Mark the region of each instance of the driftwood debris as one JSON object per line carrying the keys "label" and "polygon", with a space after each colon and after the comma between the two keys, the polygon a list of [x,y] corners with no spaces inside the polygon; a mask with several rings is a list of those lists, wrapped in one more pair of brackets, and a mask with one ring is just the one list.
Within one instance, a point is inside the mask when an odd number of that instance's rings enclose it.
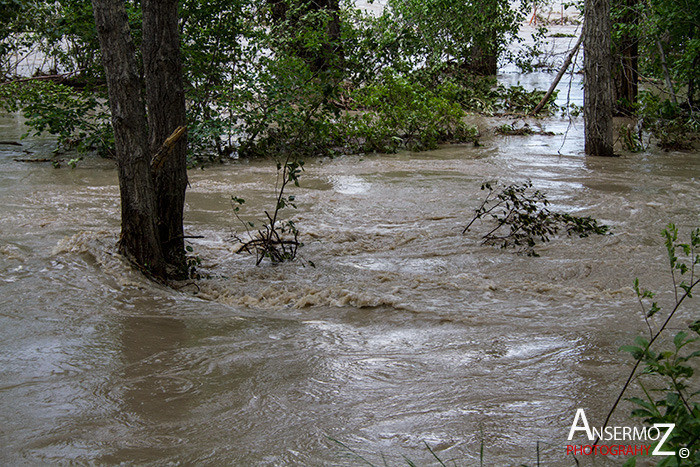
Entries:
{"label": "driftwood debris", "polygon": [[64,159],[42,158],[15,158],[14,161],[17,162],[39,163],[50,162],[55,163],[59,163],[64,161]]}
{"label": "driftwood debris", "polygon": [[546,94],[534,109],[528,114],[532,116],[536,115],[546,104],[551,97],[558,84],[566,72],[579,49],[584,37],[583,32],[579,37],[578,41],[568,55]]}
{"label": "driftwood debris", "polygon": [[186,126],[179,126],[163,143],[160,148],[153,157],[151,161],[151,173],[156,174],[164,164],[167,158],[172,152],[173,147],[181,138],[186,132]]}

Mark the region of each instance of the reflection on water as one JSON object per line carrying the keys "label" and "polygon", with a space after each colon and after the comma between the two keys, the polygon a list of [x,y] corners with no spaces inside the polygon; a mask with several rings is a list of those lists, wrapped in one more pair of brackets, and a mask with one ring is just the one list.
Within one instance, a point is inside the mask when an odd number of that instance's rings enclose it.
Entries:
{"label": "reflection on water", "polygon": [[[303,255],[317,264],[315,269],[294,264],[254,267],[252,258],[235,254],[229,237],[238,229],[228,200],[232,194],[246,198],[245,218],[256,219],[273,201],[274,168],[265,160],[192,171],[186,231],[206,237],[191,242],[209,279],[199,281],[200,293],[193,295],[193,286],[176,291],[148,282],[127,267],[115,252],[118,218],[116,174],[109,161],[88,161],[73,171],[15,162],[16,148],[0,147],[0,461],[4,464],[100,463],[320,465],[357,463],[333,438],[375,462],[401,463],[404,455],[419,463],[430,463],[425,441],[443,458],[469,464],[477,460],[482,439],[489,465],[533,464],[536,441],[541,441],[541,458],[555,466],[565,462],[563,449],[576,407],[584,407],[590,420],[602,419],[628,365],[616,349],[643,327],[629,287],[634,276],[655,290],[668,288],[659,231],[671,220],[684,231],[697,224],[700,202],[698,154],[652,152],[611,159],[583,158],[580,122],[561,140],[570,122],[555,118],[541,121],[557,137],[483,137],[483,148],[457,145],[434,151],[307,161],[301,187],[293,189],[299,208],[291,213],[304,235]],[[541,258],[529,258],[479,245],[477,234],[463,236],[460,231],[480,199],[482,180],[527,181],[548,193],[554,208],[593,216],[613,226],[614,236],[582,239],[559,238],[540,248]],[[15,118],[2,117],[0,125],[8,140],[23,131]],[[50,146],[47,141],[29,140],[23,148],[39,154]],[[682,310],[679,321],[691,319],[692,310]]]}

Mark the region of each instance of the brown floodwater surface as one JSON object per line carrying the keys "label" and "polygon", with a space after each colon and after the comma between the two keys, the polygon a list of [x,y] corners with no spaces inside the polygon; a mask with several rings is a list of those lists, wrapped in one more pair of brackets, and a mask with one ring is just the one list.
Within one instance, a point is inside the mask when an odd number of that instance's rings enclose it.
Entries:
{"label": "brown floodwater surface", "polygon": [[[110,161],[85,160],[74,170],[13,161],[29,149],[36,158],[52,150],[50,140],[26,139],[22,148],[0,145],[0,461],[3,465],[77,463],[256,465],[361,465],[348,449],[376,464],[401,465],[404,456],[421,465],[434,461],[424,442],[443,459],[473,466],[483,443],[485,465],[535,465],[537,441],[545,465],[574,465],[564,451],[576,408],[585,408],[592,425],[599,426],[630,368],[630,358],[616,350],[645,328],[630,287],[635,276],[649,288],[668,291],[670,282],[660,230],[671,221],[685,234],[700,221],[700,159],[697,153],[651,151],[607,160],[582,156],[582,122],[576,121],[562,145],[569,121],[552,118],[540,122],[559,136],[483,137],[483,147],[453,146],[430,152],[340,157],[307,161],[300,188],[291,188],[299,207],[286,213],[297,222],[305,245],[299,252],[314,268],[297,263],[254,266],[254,257],[236,254],[233,236],[245,233],[232,214],[231,195],[245,198],[241,217],[258,222],[273,203],[274,165],[266,159],[190,171],[186,218],[186,233],[205,237],[189,240],[208,277],[178,291],[149,282],[126,266],[114,249],[119,223],[117,175]],[[520,182],[528,180],[547,193],[554,209],[594,217],[611,226],[614,236],[579,238],[558,237],[538,249],[539,259],[479,244],[479,226],[465,236],[460,233],[482,198],[482,181]],[[0,117],[0,140],[18,138],[23,131],[19,117]],[[671,325],[676,330],[697,317],[697,301],[684,308]],[[629,424],[630,405],[621,405],[616,422]]]}

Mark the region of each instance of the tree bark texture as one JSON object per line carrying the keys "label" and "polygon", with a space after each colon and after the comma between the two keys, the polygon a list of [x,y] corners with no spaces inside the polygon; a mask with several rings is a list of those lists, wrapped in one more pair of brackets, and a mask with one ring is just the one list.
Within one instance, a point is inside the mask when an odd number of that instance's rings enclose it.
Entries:
{"label": "tree bark texture", "polygon": [[613,156],[613,122],[612,118],[613,104],[613,95],[611,73],[611,33],[610,0],[585,0],[585,16],[583,33],[584,37],[584,119],[585,151],[586,155],[601,156]]}
{"label": "tree bark texture", "polygon": [[[630,115],[634,113],[634,105],[636,104],[638,91],[638,45],[639,41],[637,36],[626,32],[615,46],[616,51],[615,58],[615,62],[613,68],[616,112],[623,115]],[[623,24],[633,26],[635,31],[639,20],[636,8],[638,0],[621,0],[621,7],[625,9],[621,19]]]}
{"label": "tree bark texture", "polygon": [[124,0],[92,0],[97,33],[99,38],[107,81],[112,120],[114,130],[121,199],[121,233],[119,243],[120,252],[153,274],[162,277],[165,272],[165,259],[162,253],[156,222],[156,203],[154,186],[150,170],[150,159],[145,108],[141,95],[142,87],[136,60],[136,50],[131,37]]}
{"label": "tree bark texture", "polygon": [[[186,124],[185,102],[178,22],[178,0],[142,0],[143,24],[143,38],[142,49],[149,134],[149,146],[150,154],[155,154],[164,142],[177,128]],[[168,263],[179,268],[184,268],[184,243],[183,220],[185,193],[188,182],[186,160],[187,143],[185,138],[181,138],[172,148],[169,155],[155,175],[155,184],[157,219],[157,226],[164,256]]]}

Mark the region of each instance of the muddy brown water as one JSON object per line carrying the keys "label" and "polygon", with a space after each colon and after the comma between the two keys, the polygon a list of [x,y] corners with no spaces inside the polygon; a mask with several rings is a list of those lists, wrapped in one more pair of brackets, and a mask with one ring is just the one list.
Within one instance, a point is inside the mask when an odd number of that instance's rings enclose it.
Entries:
{"label": "muddy brown water", "polygon": [[[317,268],[291,264],[255,267],[252,257],[235,254],[231,236],[242,230],[231,214],[230,195],[246,198],[244,218],[255,219],[271,205],[274,168],[270,161],[246,161],[190,172],[186,230],[203,238],[190,241],[203,263],[200,271],[212,277],[178,291],[151,283],[129,269],[114,251],[119,219],[116,173],[109,161],[86,160],[73,170],[13,161],[25,149],[40,157],[52,148],[49,140],[25,140],[23,148],[0,146],[0,461],[3,465],[77,463],[253,465],[359,465],[363,462],[334,440],[377,464],[401,465],[404,456],[423,466],[434,460],[423,443],[428,443],[443,460],[456,460],[460,466],[477,464],[482,440],[486,465],[534,465],[538,440],[544,465],[574,465],[565,455],[566,438],[577,407],[585,408],[592,424],[600,424],[630,365],[617,348],[632,339],[644,326],[630,286],[635,276],[651,288],[669,290],[661,230],[671,220],[686,232],[698,224],[700,208],[699,154],[652,151],[610,159],[583,157],[580,122],[576,122],[562,146],[562,136],[483,137],[483,147],[452,146],[431,152],[339,157],[309,161],[296,194],[299,209],[291,213],[303,234],[302,256]],[[610,225],[615,235],[582,239],[558,238],[538,249],[542,257],[531,258],[479,244],[477,232],[464,236],[460,232],[482,196],[480,182],[495,179],[511,182],[528,180],[548,193],[555,209],[592,216]],[[0,121],[1,140],[17,138],[23,130],[19,116],[3,116]],[[698,315],[697,303],[683,310],[672,327],[678,329]],[[554,118],[541,122],[548,130],[563,134],[570,122]],[[626,424],[630,406],[622,406],[615,420]],[[485,127],[499,122],[475,121]]]}
{"label": "muddy brown water", "polygon": [[[109,161],[87,159],[74,170],[13,161],[18,157],[45,157],[52,149],[51,139],[25,139],[23,147],[0,146],[0,461],[4,465],[80,464],[225,465],[364,465],[363,458],[377,465],[437,464],[425,443],[444,461],[477,466],[483,445],[484,465],[536,465],[538,442],[542,465],[574,465],[565,448],[576,408],[585,408],[592,425],[600,425],[631,365],[616,349],[645,329],[630,286],[635,277],[655,290],[670,290],[660,230],[673,221],[685,232],[700,224],[699,154],[653,151],[610,159],[584,158],[581,121],[552,118],[530,124],[559,134],[555,136],[483,137],[483,147],[453,146],[425,153],[354,156],[309,161],[296,194],[299,209],[290,213],[302,232],[302,257],[317,268],[291,264],[255,267],[252,257],[237,255],[232,237],[243,230],[233,216],[231,195],[246,198],[243,219],[257,222],[273,202],[274,166],[270,161],[245,161],[190,172],[186,220],[188,234],[204,236],[189,243],[202,260],[201,272],[211,277],[177,291],[148,282],[124,264],[114,250],[119,222],[117,174]],[[557,238],[538,249],[542,257],[530,258],[479,244],[478,228],[466,237],[460,233],[483,194],[478,187],[486,180],[529,181],[547,193],[555,209],[595,217],[611,226],[615,235],[583,239]],[[511,66],[499,78],[504,83],[547,88],[551,73],[519,74]],[[562,81],[557,102],[582,104],[579,76]],[[0,140],[17,140],[25,130],[18,116],[0,116]],[[676,330],[699,316],[697,303],[684,308],[671,327]],[[628,405],[622,405],[613,421],[630,426]],[[572,38],[555,39],[551,50],[563,53]],[[510,120],[473,120],[483,130]],[[575,26],[553,30],[576,35]]]}

